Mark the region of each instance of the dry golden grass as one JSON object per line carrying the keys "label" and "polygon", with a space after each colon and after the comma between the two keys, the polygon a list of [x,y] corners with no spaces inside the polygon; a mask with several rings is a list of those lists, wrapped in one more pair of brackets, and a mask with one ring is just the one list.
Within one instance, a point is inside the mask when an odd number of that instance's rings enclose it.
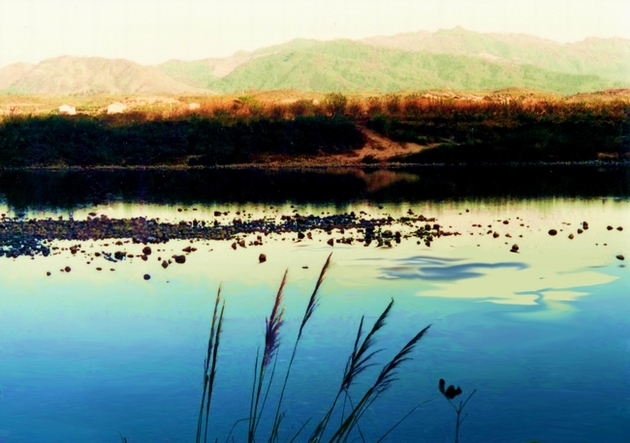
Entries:
{"label": "dry golden grass", "polygon": [[[0,116],[15,115],[36,115],[57,114],[60,105],[67,104],[76,107],[78,113],[86,115],[100,115],[105,113],[108,105],[115,102],[126,104],[128,113],[145,113],[147,119],[174,118],[195,114],[201,116],[211,116],[219,114],[241,117],[265,116],[277,119],[292,118],[298,115],[330,114],[325,104],[333,94],[315,93],[289,90],[276,91],[247,92],[243,95],[174,96],[170,95],[118,95],[34,96],[0,95]],[[410,116],[435,112],[446,115],[455,112],[480,113],[512,111],[529,112],[565,112],[577,105],[593,109],[623,103],[630,104],[630,89],[610,90],[564,97],[557,94],[516,89],[459,93],[450,91],[408,91],[388,95],[363,93],[345,95],[344,114],[355,119],[370,117],[379,113]],[[199,104],[199,109],[189,109],[192,103]]]}

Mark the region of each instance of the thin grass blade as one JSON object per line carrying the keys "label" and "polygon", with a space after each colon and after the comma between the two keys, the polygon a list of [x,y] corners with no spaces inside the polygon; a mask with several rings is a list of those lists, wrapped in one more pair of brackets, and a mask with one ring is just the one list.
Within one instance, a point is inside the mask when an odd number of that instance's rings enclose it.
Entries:
{"label": "thin grass blade", "polygon": [[[359,333],[357,336],[354,349],[349,362],[347,366],[347,370],[342,383],[342,390],[348,390],[354,378],[368,367],[370,359],[379,351],[372,352],[366,356],[365,355],[374,343],[374,335],[385,326],[388,315],[394,303],[393,298],[379,317],[368,334],[366,336],[358,350],[355,349],[359,341]],[[359,328],[361,329],[363,317]]]}
{"label": "thin grass blade", "polygon": [[332,253],[330,253],[324,265],[323,266],[311,296],[299,329],[297,341],[298,339],[298,342],[301,337],[304,327],[312,315],[315,308],[318,304],[317,294],[321,285],[322,284],[327,270],[330,264]]}
{"label": "thin grass blade", "polygon": [[403,362],[412,358],[409,355],[423,336],[427,332],[431,325],[428,325],[414,336],[398,353],[391,361],[384,366],[374,386],[376,390],[380,393],[387,389],[396,378],[396,371]]}

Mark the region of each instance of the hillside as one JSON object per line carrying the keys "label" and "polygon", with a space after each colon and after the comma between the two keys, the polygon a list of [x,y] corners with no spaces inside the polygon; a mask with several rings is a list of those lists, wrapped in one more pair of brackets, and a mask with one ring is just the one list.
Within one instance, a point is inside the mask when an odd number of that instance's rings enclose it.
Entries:
{"label": "hillside", "polygon": [[45,60],[36,65],[22,64],[22,63],[10,65],[0,70],[0,92],[9,93],[63,95],[73,94],[120,93],[166,93],[189,94],[202,92],[195,87],[181,83],[156,69],[151,67],[147,67],[127,60],[119,59],[114,60],[94,57],[83,57],[63,56]]}
{"label": "hillside", "polygon": [[311,91],[331,91],[352,92],[356,91],[393,92],[403,90],[443,89],[464,90],[483,90],[516,87],[536,89],[568,94],[620,87],[623,83],[592,76],[581,76],[548,71],[534,66],[492,62],[476,57],[446,54],[435,54],[374,47],[356,42],[344,40],[307,45],[298,49],[280,50],[272,54],[255,58],[240,66],[223,78],[209,78],[203,86],[222,93],[251,90],[297,89]]}
{"label": "hillside", "polygon": [[563,94],[573,94],[630,87],[630,40],[589,38],[577,43],[563,44],[527,35],[513,34],[483,34],[456,28],[433,33],[422,32],[370,38],[359,41],[344,40],[324,41],[300,39],[250,52],[240,51],[229,57],[190,61],[172,60],[157,66],[144,66],[127,60],[64,56],[45,60],[36,65],[17,63],[0,69],[0,93],[61,95],[122,94],[136,93],[191,95],[214,93],[240,93],[253,90],[291,90],[325,92],[346,92],[388,93],[400,91],[437,90],[476,91],[509,88],[524,88]]}
{"label": "hillside", "polygon": [[201,88],[205,88],[217,79],[225,77],[229,75],[238,67],[246,64],[256,59],[289,51],[298,50],[322,44],[316,40],[296,39],[284,44],[261,48],[252,52],[240,51],[228,57],[222,58],[211,58],[193,61],[170,60],[155,67],[159,70],[182,83]]}
{"label": "hillside", "polygon": [[390,36],[382,36],[363,39],[361,42],[377,47],[444,54],[452,54],[476,57],[491,61],[521,64],[529,64],[552,71],[570,74],[587,75],[596,75],[615,80],[630,82],[630,40],[615,38],[604,39],[598,38],[588,38],[580,42],[563,44],[549,40],[523,34],[508,34],[478,33],[458,27],[450,30],[441,30],[434,33],[426,32],[407,33]]}

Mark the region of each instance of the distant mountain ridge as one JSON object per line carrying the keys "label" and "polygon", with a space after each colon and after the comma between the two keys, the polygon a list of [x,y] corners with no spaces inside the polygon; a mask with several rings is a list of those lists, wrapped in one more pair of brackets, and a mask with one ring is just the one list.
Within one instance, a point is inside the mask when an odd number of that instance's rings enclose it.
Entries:
{"label": "distant mountain ridge", "polygon": [[573,75],[544,70],[535,66],[501,62],[492,62],[476,57],[448,54],[435,54],[376,47],[345,40],[318,42],[302,46],[297,49],[290,48],[255,58],[239,66],[227,76],[220,78],[206,77],[206,83],[196,85],[225,93],[239,91],[289,89],[330,92],[337,91],[368,91],[378,93],[389,93],[404,90],[444,89],[473,91],[514,87],[545,90],[566,94],[604,89],[622,86],[622,82],[604,79],[596,76]]}
{"label": "distant mountain ridge", "polygon": [[368,38],[359,41],[374,46],[422,52],[464,55],[483,58],[492,61],[501,61],[522,64],[530,64],[547,70],[569,74],[586,75],[597,75],[602,77],[626,82],[630,81],[630,40],[618,38],[602,38],[590,37],[579,42],[562,44],[554,41],[524,34],[501,34],[472,32],[458,27],[450,30],[441,30],[434,33],[420,32]]}
{"label": "distant mountain ridge", "polygon": [[448,89],[466,91],[515,87],[543,90],[567,94],[630,86],[630,40],[589,38],[577,43],[563,44],[528,35],[516,34],[486,34],[456,28],[434,32],[421,32],[368,38],[359,41],[345,40],[323,41],[300,39],[250,52],[241,51],[229,57],[190,61],[172,60],[156,66],[144,66],[127,60],[64,56],[46,60],[36,65],[17,63],[0,69],[0,93],[43,94],[59,95],[105,93],[164,93],[186,95],[209,93],[241,93],[248,90],[291,89],[326,92],[353,92],[366,91],[376,93],[433,89]]}
{"label": "distant mountain ridge", "polygon": [[0,70],[0,91],[22,94],[38,94],[59,95],[109,93],[143,93],[166,92],[177,94],[189,94],[201,92],[198,88],[179,82],[153,67],[143,66],[134,62],[122,59],[110,59],[95,57],[84,57],[63,56],[45,60],[36,65],[22,64],[12,64]]}

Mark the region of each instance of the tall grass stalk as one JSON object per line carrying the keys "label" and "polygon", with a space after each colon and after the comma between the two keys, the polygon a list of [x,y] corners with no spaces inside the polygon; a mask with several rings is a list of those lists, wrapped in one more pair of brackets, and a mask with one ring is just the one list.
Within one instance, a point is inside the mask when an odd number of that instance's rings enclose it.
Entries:
{"label": "tall grass stalk", "polygon": [[373,339],[374,334],[385,325],[385,321],[393,304],[393,298],[377,320],[371,330],[359,346],[363,328],[364,316],[361,317],[353,349],[345,368],[341,384],[331,405],[322,419],[317,425],[310,437],[308,442],[319,442],[322,438],[341,395],[348,390],[353,380],[357,375],[368,367],[374,364],[369,362],[380,350],[374,351],[365,355],[374,344]]}
{"label": "tall grass stalk", "polygon": [[[331,252],[322,268],[314,289],[310,297],[302,319],[297,337],[295,341],[282,387],[276,410],[269,442],[277,442],[279,429],[281,422],[285,415],[285,412],[281,413],[281,409],[283,400],[291,370],[298,346],[300,340],[305,326],[312,315],[315,309],[319,305],[317,294],[322,284],[327,270],[330,264],[332,254]],[[295,436],[299,435],[299,431]]]}
{"label": "tall grass stalk", "polygon": [[[361,399],[331,438],[331,443],[338,442],[347,441],[351,431],[357,425],[358,421],[377,397],[387,390],[396,379],[397,370],[402,363],[410,359],[409,355],[419,341],[430,327],[430,324],[415,335],[382,369],[373,386],[366,391]],[[392,299],[388,308],[394,303]]]}
{"label": "tall grass stalk", "polygon": [[[207,442],[208,428],[211,400],[213,391],[216,372],[217,353],[219,348],[221,329],[224,314],[225,304],[225,300],[221,301],[221,286],[219,286],[216,297],[208,343],[206,356],[204,362],[203,388],[199,411],[196,438],[196,443]],[[219,305],[221,305],[221,309],[219,314]]]}
{"label": "tall grass stalk", "polygon": [[[331,405],[322,419],[316,426],[308,441],[313,443],[321,441],[328,426],[336,406],[341,396],[345,394],[344,405],[340,425],[331,437],[330,442],[338,442],[347,441],[350,434],[358,425],[358,421],[369,407],[381,394],[387,390],[396,377],[397,370],[403,362],[410,359],[409,355],[419,341],[424,335],[431,325],[426,327],[413,337],[398,353],[395,357],[384,366],[375,382],[364,394],[357,404],[352,403],[349,391],[356,377],[368,368],[375,365],[373,361],[375,355],[382,351],[382,349],[372,350],[375,343],[375,334],[385,326],[386,320],[394,303],[393,298],[361,342],[361,338],[363,331],[364,317],[362,317],[358,328],[353,350],[347,362],[339,389]],[[345,417],[345,399],[349,400],[352,409],[349,414]]]}
{"label": "tall grass stalk", "polygon": [[[375,348],[375,336],[385,325],[394,303],[393,298],[365,335],[365,316],[361,317],[351,353],[345,366],[339,387],[331,405],[307,439],[300,440],[315,443],[322,441],[341,397],[344,396],[344,406],[340,414],[340,421],[338,427],[330,432],[330,443],[347,442],[356,429],[362,441],[367,440],[359,426],[359,421],[375,400],[388,389],[397,378],[398,368],[406,361],[411,359],[410,355],[414,348],[430,327],[430,325],[421,330],[389,361],[382,368],[373,384],[364,392],[359,401],[354,403],[350,395],[350,389],[357,377],[368,368],[375,365],[375,356],[383,350]],[[282,305],[284,288],[287,280],[287,271],[285,271],[274,301],[270,316],[265,319],[265,341],[263,353],[257,352],[255,362],[249,412],[249,416],[237,421],[228,435],[226,442],[234,439],[232,432],[238,422],[248,421],[247,442],[255,443],[257,430],[261,420],[272,384],[278,358],[278,350],[280,343],[280,331],[283,324],[284,307]],[[199,411],[196,438],[196,443],[208,443],[209,419],[212,394],[215,384],[216,366],[225,306],[225,301],[221,299],[221,287],[219,286],[215,302],[206,355],[204,362],[203,391]],[[327,258],[305,309],[282,385],[267,443],[278,443],[280,425],[286,414],[282,409],[284,396],[291,370],[304,329],[319,303],[318,294],[330,264],[332,254]],[[393,425],[378,441],[382,441],[388,434],[417,409],[419,404]],[[294,442],[307,426],[309,419],[291,436],[286,439],[290,443]],[[346,403],[349,404],[350,410],[346,416]],[[266,389],[263,397],[263,389],[266,384]]]}
{"label": "tall grass stalk", "polygon": [[[265,346],[262,358],[257,354],[254,369],[254,382],[252,388],[250,407],[248,437],[248,442],[253,443],[255,440],[255,434],[265,406],[267,394],[260,406],[260,398],[265,378],[267,368],[271,362],[279,346],[280,340],[279,334],[283,321],[284,307],[281,308],[283,290],[286,283],[287,275],[288,271],[286,270],[275,298],[274,304],[269,318],[266,318],[265,341]],[[275,371],[275,363],[268,384],[267,392],[268,394]]]}

